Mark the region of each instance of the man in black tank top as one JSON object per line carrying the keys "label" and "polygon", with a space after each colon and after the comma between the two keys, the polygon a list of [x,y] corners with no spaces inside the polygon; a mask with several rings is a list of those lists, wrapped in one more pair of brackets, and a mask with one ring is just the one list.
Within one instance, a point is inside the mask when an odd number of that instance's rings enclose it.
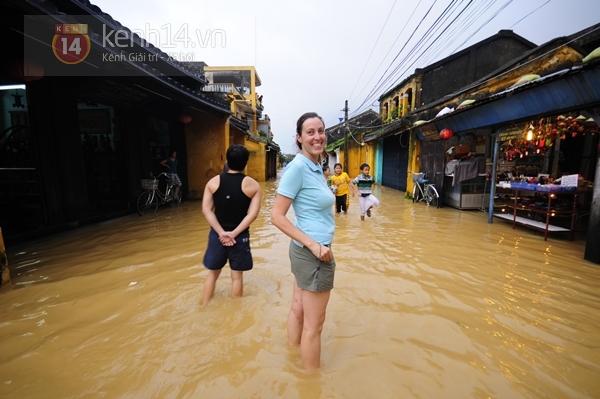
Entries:
{"label": "man in black tank top", "polygon": [[250,247],[249,226],[256,218],[260,209],[261,195],[260,185],[253,179],[243,173],[249,158],[249,152],[243,145],[233,144],[227,151],[226,157],[229,170],[218,176],[213,177],[206,185],[202,202],[202,211],[211,227],[208,240],[208,245],[204,258],[204,264],[209,273],[205,281],[202,298],[202,305],[207,304],[213,296],[216,282],[223,268],[228,260],[231,269],[232,287],[231,297],[241,297],[243,293],[243,272],[252,269],[253,263]]}

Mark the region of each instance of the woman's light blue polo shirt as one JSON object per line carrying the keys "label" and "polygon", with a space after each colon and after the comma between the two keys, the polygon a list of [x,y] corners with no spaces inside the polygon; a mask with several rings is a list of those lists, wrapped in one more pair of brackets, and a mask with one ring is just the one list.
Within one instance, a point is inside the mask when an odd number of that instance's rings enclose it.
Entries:
{"label": "woman's light blue polo shirt", "polygon": [[[321,166],[314,163],[308,158],[299,152],[285,169],[280,180],[277,193],[293,200],[292,205],[296,217],[293,224],[318,243],[325,245],[331,244],[333,239],[335,227],[333,212],[333,206],[335,202],[335,196],[327,186]],[[294,240],[297,245],[302,246],[302,244]]]}

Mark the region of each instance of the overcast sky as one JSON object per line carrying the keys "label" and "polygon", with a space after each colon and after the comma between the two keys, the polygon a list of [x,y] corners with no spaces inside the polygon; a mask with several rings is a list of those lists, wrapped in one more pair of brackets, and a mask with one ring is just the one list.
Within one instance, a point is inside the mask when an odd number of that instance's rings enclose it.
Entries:
{"label": "overcast sky", "polygon": [[600,0],[379,0],[361,1],[335,0],[267,1],[137,0],[90,0],[128,29],[149,32],[148,40],[166,52],[204,62],[211,66],[231,66],[254,65],[262,81],[257,93],[263,96],[264,111],[271,119],[274,138],[284,153],[294,153],[295,122],[302,113],[313,110],[323,116],[328,127],[336,124],[344,115],[344,101],[349,100],[350,117],[371,107],[376,109],[379,96],[419,68],[424,67],[488,37],[503,29],[510,29],[538,46],[556,37],[572,34],[600,22]]}

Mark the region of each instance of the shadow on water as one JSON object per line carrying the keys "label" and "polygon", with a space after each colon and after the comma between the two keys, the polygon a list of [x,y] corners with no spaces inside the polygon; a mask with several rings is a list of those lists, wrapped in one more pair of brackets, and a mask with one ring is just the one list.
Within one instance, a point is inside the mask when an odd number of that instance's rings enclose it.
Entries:
{"label": "shadow on water", "polygon": [[298,350],[286,346],[285,321],[289,307],[292,280],[287,251],[289,240],[268,222],[277,183],[266,182],[263,208],[251,229],[255,269],[245,275],[245,296],[239,300],[229,299],[230,283],[227,272],[219,279],[214,300],[204,308],[198,306],[205,273],[202,263],[208,230],[198,202],[184,202],[180,208],[160,208],[155,215],[133,215],[8,250],[13,283],[1,291],[0,338],[2,343],[0,396],[8,398],[89,397],[226,398],[354,398],[358,397],[465,398],[595,398],[600,390],[600,293],[600,268],[583,260],[584,243],[553,235],[545,242],[542,236],[501,221],[488,225],[485,213],[432,208],[405,200],[400,192],[389,189],[379,194],[383,204],[361,223],[357,199],[352,199],[348,215],[336,215],[336,235],[333,248],[338,268],[323,335],[322,369],[317,373],[302,372]]}

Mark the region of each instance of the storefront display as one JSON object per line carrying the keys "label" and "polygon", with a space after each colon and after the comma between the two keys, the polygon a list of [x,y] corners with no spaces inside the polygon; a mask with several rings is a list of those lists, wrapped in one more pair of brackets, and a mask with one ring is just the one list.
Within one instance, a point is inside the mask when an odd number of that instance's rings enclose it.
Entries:
{"label": "storefront display", "polygon": [[505,130],[512,135],[507,135],[507,140],[502,140],[502,144],[499,152],[499,158],[508,162],[519,160],[530,156],[537,157],[541,157],[551,150],[557,139],[566,140],[568,135],[571,139],[579,136],[596,135],[599,129],[597,124],[590,118],[586,118],[582,115],[576,116],[568,116],[560,115],[554,118],[541,118],[535,126],[533,121],[528,123],[512,125]]}
{"label": "storefront display", "polygon": [[598,143],[598,125],[581,115],[572,114],[540,119],[536,125],[531,122],[519,125],[514,124],[500,130],[494,205],[493,216],[511,221],[514,229],[517,224],[544,232],[544,239],[551,232],[568,232],[572,240],[579,214],[584,216],[589,209],[588,194],[592,191],[594,172],[591,161],[597,158],[596,147]]}
{"label": "storefront display", "polygon": [[[533,187],[525,189],[510,187],[504,187],[505,193],[498,196],[499,207],[493,216],[511,221],[514,229],[518,224],[544,232],[544,241],[550,232],[570,232],[569,237],[573,241],[576,220],[578,211],[577,204],[578,192],[574,190],[564,190],[559,193],[544,192]],[[566,222],[559,221],[562,217]]]}

